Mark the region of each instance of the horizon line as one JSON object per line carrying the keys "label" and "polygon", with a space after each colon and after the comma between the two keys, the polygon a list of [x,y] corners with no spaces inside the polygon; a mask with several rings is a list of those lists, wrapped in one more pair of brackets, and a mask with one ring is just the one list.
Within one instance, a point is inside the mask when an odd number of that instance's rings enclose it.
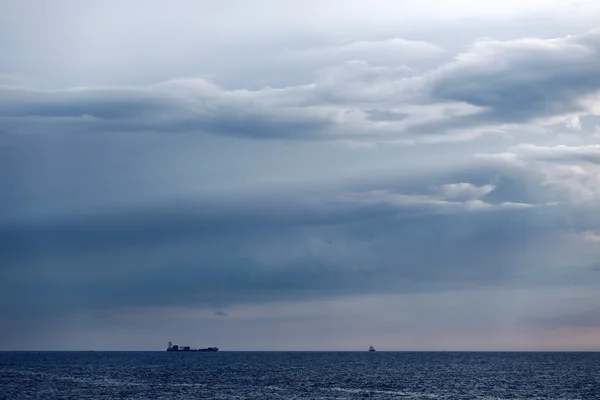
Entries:
{"label": "horizon line", "polygon": [[[440,349],[420,350],[393,350],[377,350],[376,353],[470,353],[585,353],[595,353],[600,352],[600,349],[584,349],[574,350],[558,349],[548,350],[524,349],[486,350],[471,350],[467,349],[461,350],[444,350]],[[95,352],[146,352],[167,353],[167,350],[133,349],[0,349],[0,353],[17,352],[80,352],[84,353]],[[238,353],[243,352],[247,353],[256,352],[285,353],[292,352],[296,353],[300,352],[307,353],[372,353],[367,350],[272,350],[220,350],[218,352]],[[179,353],[200,353],[197,351],[180,351]]]}

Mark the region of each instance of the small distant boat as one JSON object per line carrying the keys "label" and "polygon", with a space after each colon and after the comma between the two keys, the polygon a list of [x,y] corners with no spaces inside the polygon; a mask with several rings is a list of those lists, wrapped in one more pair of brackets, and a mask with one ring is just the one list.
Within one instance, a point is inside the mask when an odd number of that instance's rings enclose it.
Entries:
{"label": "small distant boat", "polygon": [[375,352],[376,351],[374,347],[372,345],[370,346],[368,351],[371,352]]}

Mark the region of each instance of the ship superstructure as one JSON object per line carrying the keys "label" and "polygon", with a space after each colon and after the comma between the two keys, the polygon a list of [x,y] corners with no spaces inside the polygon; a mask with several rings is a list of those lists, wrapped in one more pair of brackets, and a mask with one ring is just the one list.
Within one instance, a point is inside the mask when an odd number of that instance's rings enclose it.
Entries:
{"label": "ship superstructure", "polygon": [[169,352],[190,351],[211,352],[215,352],[219,350],[218,347],[214,347],[202,348],[199,349],[190,347],[191,346],[184,346],[174,345],[169,340],[167,351]]}

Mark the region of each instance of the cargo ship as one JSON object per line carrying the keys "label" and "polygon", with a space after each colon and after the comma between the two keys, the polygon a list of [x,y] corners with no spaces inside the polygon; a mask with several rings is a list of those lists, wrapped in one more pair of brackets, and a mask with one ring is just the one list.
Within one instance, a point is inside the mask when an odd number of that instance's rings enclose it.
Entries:
{"label": "cargo ship", "polygon": [[181,351],[189,351],[210,352],[215,352],[219,350],[218,347],[212,347],[196,349],[197,348],[192,348],[189,346],[185,346],[173,345],[171,341],[170,343],[169,341],[167,351],[169,352],[176,351],[174,352]]}

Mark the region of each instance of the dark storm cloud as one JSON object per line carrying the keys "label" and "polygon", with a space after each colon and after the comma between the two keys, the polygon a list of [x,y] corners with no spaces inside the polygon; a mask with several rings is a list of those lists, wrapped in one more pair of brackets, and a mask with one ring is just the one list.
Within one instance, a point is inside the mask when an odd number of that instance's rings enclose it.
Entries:
{"label": "dark storm cloud", "polygon": [[[564,230],[559,218],[541,208],[502,209],[501,203],[480,203],[474,208],[430,194],[403,195],[371,188],[367,191],[323,196],[306,193],[300,196],[224,199],[186,204],[176,204],[57,218],[7,222],[2,226],[1,255],[6,262],[1,270],[3,305],[2,313],[8,317],[134,306],[183,305],[215,307],[252,302],[322,298],[364,293],[394,293],[438,291],[454,288],[502,284],[522,265],[519,260],[556,241],[556,234]],[[476,191],[479,186],[465,184],[458,186],[485,199],[488,191]],[[544,256],[538,261],[552,263]]]}
{"label": "dark storm cloud", "polygon": [[[29,249],[57,254],[96,251],[126,247],[132,243],[148,245],[177,241],[188,238],[203,238],[223,234],[248,234],[253,231],[262,232],[271,232],[291,226],[330,225],[383,217],[408,217],[427,214],[444,214],[458,212],[496,210],[531,207],[527,202],[516,202],[506,199],[493,203],[480,200],[488,191],[472,199],[445,198],[444,190],[429,190],[422,182],[417,186],[412,186],[424,194],[403,194],[401,190],[412,190],[410,185],[398,186],[390,190],[372,184],[360,187],[359,191],[306,193],[298,191],[274,195],[239,196],[235,198],[206,198],[201,200],[158,203],[153,206],[140,204],[127,208],[109,209],[88,215],[73,214],[21,219],[5,215],[0,230],[0,253],[4,259],[13,260],[35,256]],[[479,187],[469,183],[461,183],[468,189],[478,191]],[[478,200],[474,204],[465,200]]]}
{"label": "dark storm cloud", "polygon": [[336,209],[325,205],[320,208],[288,198],[276,198],[259,197],[232,200],[200,201],[193,203],[158,205],[154,207],[142,207],[138,206],[120,211],[112,209],[105,214],[66,217],[60,216],[48,219],[38,219],[32,222],[9,222],[0,227],[1,244],[0,251],[4,259],[10,259],[34,256],[28,249],[35,249],[57,254],[76,252],[99,251],[130,246],[132,242],[137,244],[154,245],[166,242],[175,242],[187,238],[205,238],[226,233],[248,234],[257,230],[274,230],[290,224],[301,225],[315,223],[339,223],[349,219],[366,218],[391,212],[393,208],[385,205],[365,209],[361,215],[354,214],[360,207],[345,207],[341,205]]}
{"label": "dark storm cloud", "polygon": [[[159,226],[145,234],[158,238],[150,243],[135,236],[124,237],[117,227],[110,231],[117,236],[93,248],[81,246],[75,235],[61,235],[60,229],[56,229],[54,241],[49,245],[32,236],[29,247],[20,250],[29,253],[23,258],[14,257],[4,258],[11,264],[2,270],[4,304],[10,304],[9,313],[43,313],[49,307],[58,311],[136,306],[177,305],[216,306],[249,302],[331,297],[358,293],[428,291],[462,286],[497,283],[510,273],[512,256],[502,250],[505,246],[513,248],[533,244],[526,238],[539,230],[520,211],[507,221],[507,215],[478,218],[464,215],[460,217],[436,216],[397,220],[384,217],[346,223],[341,227],[287,227],[266,231],[258,223],[250,230],[225,233],[217,231],[203,237],[196,235],[166,239]],[[88,240],[100,240],[93,233],[78,232]],[[61,253],[52,251],[54,246],[64,246]],[[111,241],[121,239],[118,246]],[[463,227],[456,231],[457,223]]]}

